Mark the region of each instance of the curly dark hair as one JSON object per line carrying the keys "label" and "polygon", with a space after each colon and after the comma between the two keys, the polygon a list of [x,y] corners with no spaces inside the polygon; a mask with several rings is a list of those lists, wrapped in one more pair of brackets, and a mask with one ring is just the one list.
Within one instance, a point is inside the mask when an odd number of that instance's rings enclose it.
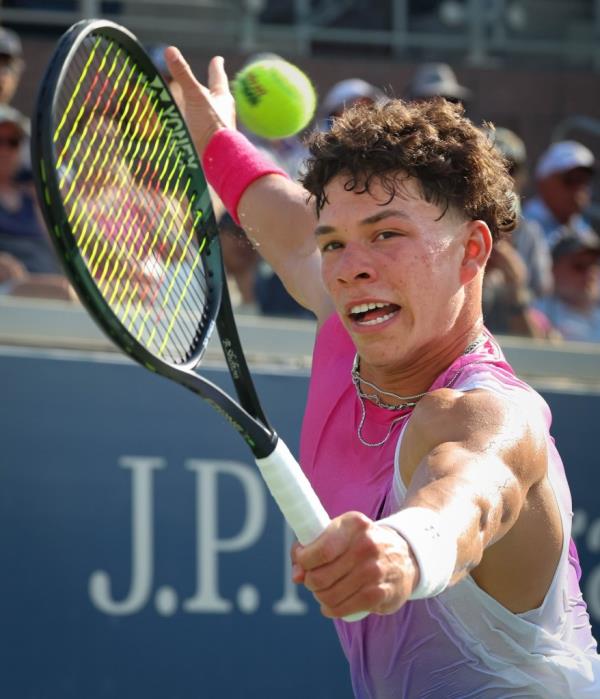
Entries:
{"label": "curly dark hair", "polygon": [[318,215],[327,201],[325,190],[328,183],[338,175],[348,176],[345,186],[348,191],[368,192],[372,181],[376,180],[393,199],[404,178],[412,177],[419,181],[424,200],[443,207],[442,217],[451,206],[469,219],[486,221],[495,240],[511,232],[518,221],[518,199],[504,159],[488,136],[465,117],[462,106],[438,98],[429,101],[411,102],[392,100],[384,104],[360,104],[350,108],[334,121],[330,131],[313,133],[308,140],[310,153],[302,183],[314,200]]}

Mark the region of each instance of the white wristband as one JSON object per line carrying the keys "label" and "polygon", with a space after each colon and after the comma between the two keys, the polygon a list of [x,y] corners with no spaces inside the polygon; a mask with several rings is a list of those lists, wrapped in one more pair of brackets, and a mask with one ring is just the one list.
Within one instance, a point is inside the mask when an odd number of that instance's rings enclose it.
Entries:
{"label": "white wristband", "polygon": [[410,507],[378,521],[392,528],[396,531],[407,541],[418,564],[420,575],[419,582],[409,599],[420,599],[432,597],[443,591],[447,586],[455,570],[457,552],[456,539],[445,530],[440,515],[432,510],[420,507]]}

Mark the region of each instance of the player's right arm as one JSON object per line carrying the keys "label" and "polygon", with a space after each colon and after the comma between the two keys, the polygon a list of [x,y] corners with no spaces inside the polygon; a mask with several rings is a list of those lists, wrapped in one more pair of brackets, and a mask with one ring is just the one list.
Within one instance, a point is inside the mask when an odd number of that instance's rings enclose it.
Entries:
{"label": "player's right arm", "polygon": [[[307,194],[303,187],[290,179],[277,174],[268,174],[253,181],[241,196],[236,210],[240,222],[249,237],[257,246],[259,252],[274,269],[292,296],[301,304],[312,311],[321,322],[332,313],[333,307],[322,281],[320,255],[313,233],[317,223],[315,209],[307,202]],[[171,73],[182,89],[185,116],[197,150],[201,158],[212,137],[221,129],[235,128],[235,107],[222,57],[214,57],[209,64],[208,87],[199,83],[178,50],[170,47],[165,54]]]}

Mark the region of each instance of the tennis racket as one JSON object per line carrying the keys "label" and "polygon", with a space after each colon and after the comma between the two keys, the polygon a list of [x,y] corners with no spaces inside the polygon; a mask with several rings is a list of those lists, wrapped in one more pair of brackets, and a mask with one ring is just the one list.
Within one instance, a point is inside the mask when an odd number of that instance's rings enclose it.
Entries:
{"label": "tennis racket", "polygon": [[[143,366],[186,387],[204,399],[238,431],[251,450],[267,486],[297,538],[303,545],[312,542],[328,525],[330,519],[292,454],[270,425],[260,405],[240,343],[224,274],[216,223],[207,184],[183,118],[160,74],[134,35],[121,26],[105,20],[85,20],[74,25],[60,39],[42,82],[33,121],[32,159],[39,200],[57,252],[80,299],[95,320],[117,346]],[[215,326],[216,327],[238,400],[196,372]],[[348,617],[348,621],[364,617],[365,613]]]}

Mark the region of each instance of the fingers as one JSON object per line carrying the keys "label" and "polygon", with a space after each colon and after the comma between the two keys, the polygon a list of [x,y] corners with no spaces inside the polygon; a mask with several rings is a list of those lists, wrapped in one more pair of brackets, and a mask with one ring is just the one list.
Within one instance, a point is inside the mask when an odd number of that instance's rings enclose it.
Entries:
{"label": "fingers", "polygon": [[[179,50],[175,46],[171,46],[166,49],[164,54],[167,65],[172,76],[181,86],[184,92],[187,93],[205,89],[203,85],[196,79],[189,65]],[[229,94],[229,81],[224,66],[224,59],[220,56],[216,56],[211,59],[208,68],[208,88],[211,93],[215,95]]]}
{"label": "fingers", "polygon": [[367,564],[359,562],[353,563],[353,559],[348,556],[339,558],[329,564],[324,565],[307,572],[295,561],[304,548],[296,543],[292,548],[292,578],[295,583],[303,583],[313,594],[320,605],[322,614],[331,618],[344,616],[348,614],[366,609],[367,602],[374,604],[379,601],[377,590],[372,588],[369,595],[364,588]]}
{"label": "fingers", "polygon": [[174,79],[180,84],[184,93],[188,92],[192,90],[197,90],[201,87],[199,82],[196,79],[189,65],[179,50],[175,46],[170,46],[165,49],[164,55],[169,71]]}
{"label": "fingers", "polygon": [[393,579],[375,557],[344,556],[331,563],[304,574],[304,585],[311,591],[321,607],[321,611],[324,616],[332,618],[343,617],[356,612],[367,610],[378,613],[386,613],[398,607],[398,599]]}
{"label": "fingers", "polygon": [[389,613],[398,609],[406,602],[413,588],[418,568],[406,541],[393,530],[372,521],[360,513],[347,513],[332,521],[325,531],[313,542],[305,547],[297,545],[292,549],[293,573],[294,582],[302,582],[310,590],[321,605],[322,614],[329,617],[342,617],[355,612],[367,610],[379,613]]}
{"label": "fingers", "polygon": [[364,535],[371,524],[371,520],[360,513],[349,512],[333,520],[326,529],[315,541],[299,550],[297,556],[297,562],[307,571],[330,563],[334,561],[348,550],[354,540]]}
{"label": "fingers", "polygon": [[165,51],[164,55],[169,71],[180,88],[183,95],[183,103],[185,117],[197,150],[201,156],[214,133],[222,128],[235,128],[235,104],[229,89],[228,80],[224,68],[224,62],[222,57],[214,57],[209,64],[208,88],[200,83],[196,78],[187,62],[176,47],[170,46]]}
{"label": "fingers", "polygon": [[292,579],[294,583],[299,584],[303,583],[305,579],[305,572],[301,565],[297,563],[297,554],[302,548],[299,542],[295,542],[292,546],[290,554],[292,565]]}
{"label": "fingers", "polygon": [[215,56],[210,60],[208,71],[208,85],[211,92],[215,94],[226,94],[230,92],[229,87],[229,81],[224,66],[224,59],[220,56]]}

